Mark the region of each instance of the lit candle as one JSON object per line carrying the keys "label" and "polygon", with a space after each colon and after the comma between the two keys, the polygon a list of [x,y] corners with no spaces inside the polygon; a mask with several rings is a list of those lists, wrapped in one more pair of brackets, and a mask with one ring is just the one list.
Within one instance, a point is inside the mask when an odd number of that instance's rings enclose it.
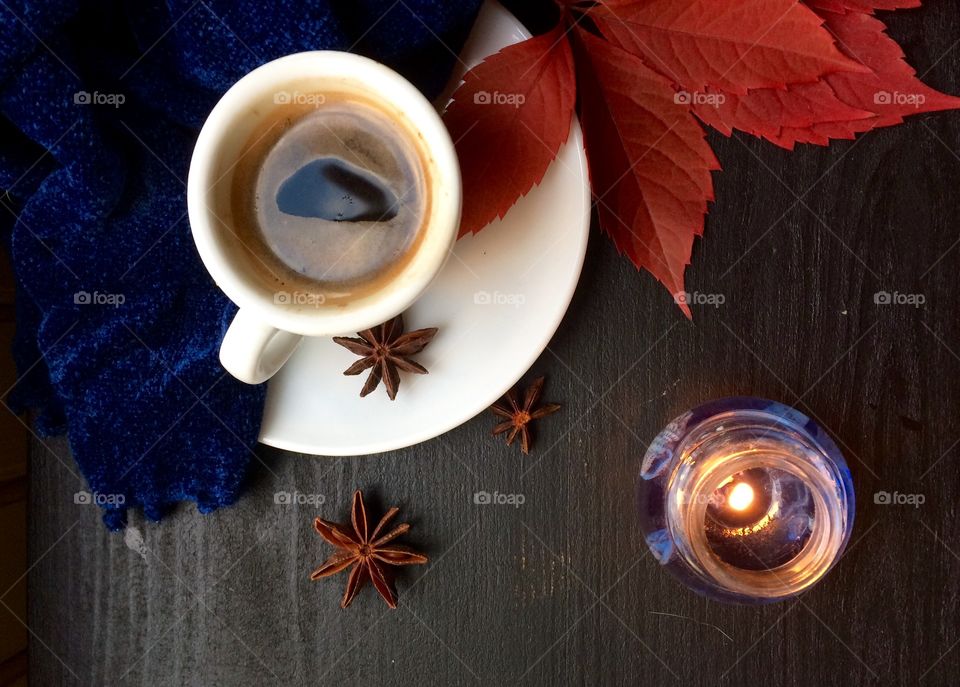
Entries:
{"label": "lit candle", "polygon": [[715,598],[738,601],[773,601],[797,594],[818,581],[838,558],[852,530],[854,497],[848,467],[834,444],[809,418],[786,406],[762,399],[738,398],[710,402],[677,418],[653,441],[644,459],[639,487],[641,522],[648,544],[660,562],[689,586]]}
{"label": "lit candle", "polygon": [[740,512],[746,511],[753,503],[755,499],[755,495],[753,487],[747,481],[741,481],[733,484],[727,497],[727,503],[729,507],[735,511]]}

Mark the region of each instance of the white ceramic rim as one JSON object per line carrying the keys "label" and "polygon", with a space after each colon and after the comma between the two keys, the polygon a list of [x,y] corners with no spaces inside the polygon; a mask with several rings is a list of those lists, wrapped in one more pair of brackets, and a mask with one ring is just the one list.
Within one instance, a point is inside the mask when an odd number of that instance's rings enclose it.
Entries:
{"label": "white ceramic rim", "polygon": [[[202,261],[220,289],[238,306],[278,329],[310,336],[350,333],[381,323],[406,310],[423,292],[443,266],[456,239],[459,226],[461,203],[460,169],[453,142],[437,111],[415,86],[389,68],[364,56],[336,51],[312,51],[288,55],[262,65],[237,81],[214,107],[201,130],[191,160],[187,186],[188,213],[192,233]],[[232,122],[249,114],[244,110],[296,82],[314,79],[330,82],[332,89],[339,80],[345,89],[359,88],[403,114],[410,128],[423,137],[429,157],[432,199],[431,222],[420,246],[389,288],[344,307],[329,307],[278,305],[259,280],[228,259],[218,244],[217,218],[208,206],[207,196],[219,179],[214,179],[217,157],[230,135]]]}

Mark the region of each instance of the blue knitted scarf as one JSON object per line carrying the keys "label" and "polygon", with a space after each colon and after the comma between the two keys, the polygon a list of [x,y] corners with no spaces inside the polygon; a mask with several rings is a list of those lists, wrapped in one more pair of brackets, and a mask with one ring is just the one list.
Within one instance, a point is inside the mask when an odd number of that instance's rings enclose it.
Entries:
{"label": "blue knitted scarf", "polygon": [[263,63],[289,53],[315,49],[349,50],[366,54],[399,70],[431,97],[440,90],[479,7],[479,0],[296,0],[275,4],[236,0],[186,0],[111,2],[5,0],[0,7],[0,184],[3,191],[0,230],[8,240],[18,283],[15,355],[21,379],[4,402],[17,411],[35,409],[34,427],[40,436],[66,432],[91,497],[104,508],[104,520],[111,529],[123,527],[127,508],[142,507],[147,517],[158,521],[173,502],[192,499],[202,513],[233,503],[240,492],[258,434],[265,388],[245,386],[224,373],[218,361],[218,345],[235,309],[208,277],[195,251],[186,215],[185,181],[193,143],[203,121],[221,94],[243,75]]}

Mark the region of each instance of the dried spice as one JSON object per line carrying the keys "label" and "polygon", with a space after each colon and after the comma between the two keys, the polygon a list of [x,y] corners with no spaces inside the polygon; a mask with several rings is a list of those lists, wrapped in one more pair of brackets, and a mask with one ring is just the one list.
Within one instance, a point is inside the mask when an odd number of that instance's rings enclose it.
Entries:
{"label": "dried spice", "polygon": [[362,358],[344,371],[343,375],[357,375],[370,368],[370,372],[360,394],[361,398],[368,395],[383,381],[390,399],[395,400],[400,384],[399,370],[417,374],[427,374],[428,371],[409,357],[422,351],[432,340],[438,331],[438,328],[427,328],[405,333],[401,314],[385,323],[358,333],[359,338],[347,337],[334,337],[333,340]]}
{"label": "dried spice", "polygon": [[491,407],[493,413],[504,420],[493,428],[492,434],[496,436],[509,431],[506,441],[507,445],[512,445],[517,436],[521,436],[521,452],[528,455],[532,442],[530,427],[531,423],[555,412],[561,408],[558,404],[546,404],[542,406],[535,407],[539,401],[545,381],[545,377],[538,377],[525,391],[522,407],[518,402],[516,393],[513,388],[499,401]]}
{"label": "dried spice", "polygon": [[381,536],[381,532],[397,513],[399,509],[395,507],[390,508],[371,532],[369,531],[366,511],[361,491],[357,490],[353,496],[351,515],[352,528],[316,518],[313,526],[323,539],[338,550],[310,575],[311,580],[321,579],[351,568],[345,592],[340,605],[346,609],[367,581],[371,581],[377,591],[391,609],[397,607],[397,599],[391,566],[423,564],[428,561],[427,557],[403,546],[390,543],[410,529],[409,523],[400,523],[388,533]]}

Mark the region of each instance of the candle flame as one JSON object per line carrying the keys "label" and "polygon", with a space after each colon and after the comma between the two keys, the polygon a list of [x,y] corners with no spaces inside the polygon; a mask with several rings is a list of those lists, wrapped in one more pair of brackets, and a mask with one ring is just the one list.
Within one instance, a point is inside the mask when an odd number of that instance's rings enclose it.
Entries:
{"label": "candle flame", "polygon": [[727,498],[728,505],[733,509],[738,511],[742,511],[748,508],[754,502],[754,490],[749,484],[741,482],[733,486]]}

